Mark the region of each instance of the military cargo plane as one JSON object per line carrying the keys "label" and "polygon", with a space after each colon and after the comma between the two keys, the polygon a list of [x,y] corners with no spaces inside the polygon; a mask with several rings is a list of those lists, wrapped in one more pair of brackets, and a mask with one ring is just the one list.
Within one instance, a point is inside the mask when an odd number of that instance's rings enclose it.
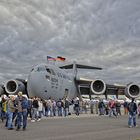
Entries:
{"label": "military cargo plane", "polygon": [[[91,95],[105,95],[105,99],[109,95],[116,95],[117,98],[120,95],[124,95],[129,98],[136,98],[140,96],[140,89],[138,85],[133,83],[130,83],[126,85],[108,84],[106,84],[103,80],[99,79],[88,79],[80,77],[77,76],[77,69],[92,69],[101,70],[102,68],[83,65],[78,64],[75,62],[72,63],[74,64],[66,65],[59,67],[53,64],[42,64],[38,65],[32,69],[29,75],[27,80],[17,79],[13,79],[9,80],[5,83],[4,88],[7,94],[12,95],[10,94],[15,95],[20,91],[21,91],[26,94],[30,97],[36,96],[39,97],[43,99],[47,99],[50,97],[53,99],[57,100],[61,98],[67,98],[71,100],[77,96],[81,97],[81,95],[89,95],[91,98]],[[68,72],[67,69],[72,69],[73,72]]]}

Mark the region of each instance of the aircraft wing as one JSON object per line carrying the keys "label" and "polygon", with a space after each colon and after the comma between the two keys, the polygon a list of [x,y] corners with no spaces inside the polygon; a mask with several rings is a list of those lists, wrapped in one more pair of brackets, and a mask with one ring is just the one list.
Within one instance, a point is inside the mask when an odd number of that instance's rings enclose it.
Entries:
{"label": "aircraft wing", "polygon": [[99,67],[95,67],[86,65],[77,64],[74,60],[73,64],[72,64],[61,66],[58,68],[65,69],[78,69],[76,68],[83,69],[92,69],[101,70],[103,69]]}
{"label": "aircraft wing", "polygon": [[140,90],[139,86],[133,83],[130,83],[126,85],[116,84],[106,84],[103,80],[99,79],[92,80],[90,79],[80,78],[76,78],[76,82],[78,87],[78,90],[81,95],[105,95],[105,97],[106,99],[108,95],[116,95],[117,99],[119,95],[124,95],[129,98],[136,98],[140,96]]}
{"label": "aircraft wing", "polygon": [[[85,69],[91,69],[102,70],[102,68],[98,67],[90,66],[78,64],[75,64],[76,66],[76,68]],[[61,69],[72,69],[74,64],[70,64],[71,65],[60,66]]]}

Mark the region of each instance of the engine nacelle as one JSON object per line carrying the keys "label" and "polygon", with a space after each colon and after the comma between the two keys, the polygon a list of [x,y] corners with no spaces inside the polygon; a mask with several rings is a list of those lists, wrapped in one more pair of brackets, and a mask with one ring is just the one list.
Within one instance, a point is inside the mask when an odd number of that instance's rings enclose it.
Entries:
{"label": "engine nacelle", "polygon": [[5,85],[5,89],[8,94],[10,95],[14,95],[18,93],[20,91],[22,91],[24,93],[25,91],[25,87],[24,83],[18,80],[9,80]]}
{"label": "engine nacelle", "polygon": [[129,98],[136,98],[140,96],[140,87],[138,85],[134,84],[129,84],[125,89],[125,96]]}
{"label": "engine nacelle", "polygon": [[98,95],[104,94],[106,89],[106,85],[104,81],[99,79],[96,80],[91,82],[90,88],[93,94]]}

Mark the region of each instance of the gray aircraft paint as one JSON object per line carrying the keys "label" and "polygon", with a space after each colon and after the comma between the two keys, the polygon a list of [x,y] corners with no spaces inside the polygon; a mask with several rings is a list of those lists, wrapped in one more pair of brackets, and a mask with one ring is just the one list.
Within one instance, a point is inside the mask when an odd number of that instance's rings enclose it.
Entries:
{"label": "gray aircraft paint", "polygon": [[[54,65],[46,64],[43,64],[36,66],[31,72],[28,77],[27,88],[29,96],[34,97],[32,96],[37,96],[42,98],[44,99],[48,99],[49,97],[53,97],[51,98],[57,100],[60,98],[63,98],[64,96],[68,96],[69,99],[71,99],[77,96],[77,92],[74,80],[74,75],[65,71],[66,70],[61,69],[58,67]],[[48,72],[46,69],[48,69],[54,71],[55,75],[52,75],[54,74]],[[65,94],[67,88],[68,92],[68,95]]]}

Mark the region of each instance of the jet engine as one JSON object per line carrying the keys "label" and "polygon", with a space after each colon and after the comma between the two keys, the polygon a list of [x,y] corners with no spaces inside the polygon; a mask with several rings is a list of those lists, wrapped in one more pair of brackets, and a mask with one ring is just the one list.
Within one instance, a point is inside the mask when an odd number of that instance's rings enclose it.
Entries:
{"label": "jet engine", "polygon": [[24,93],[25,93],[26,88],[25,90],[25,83],[21,80],[16,80],[18,79],[14,80],[10,80],[5,84],[5,88],[6,92],[10,95],[14,95],[18,93],[20,91]]}
{"label": "jet engine", "polygon": [[98,95],[104,94],[106,89],[106,85],[104,81],[99,79],[96,80],[91,82],[90,88],[93,94]]}
{"label": "jet engine", "polygon": [[129,84],[125,89],[125,96],[129,98],[136,98],[140,96],[140,89],[138,85],[134,84]]}

